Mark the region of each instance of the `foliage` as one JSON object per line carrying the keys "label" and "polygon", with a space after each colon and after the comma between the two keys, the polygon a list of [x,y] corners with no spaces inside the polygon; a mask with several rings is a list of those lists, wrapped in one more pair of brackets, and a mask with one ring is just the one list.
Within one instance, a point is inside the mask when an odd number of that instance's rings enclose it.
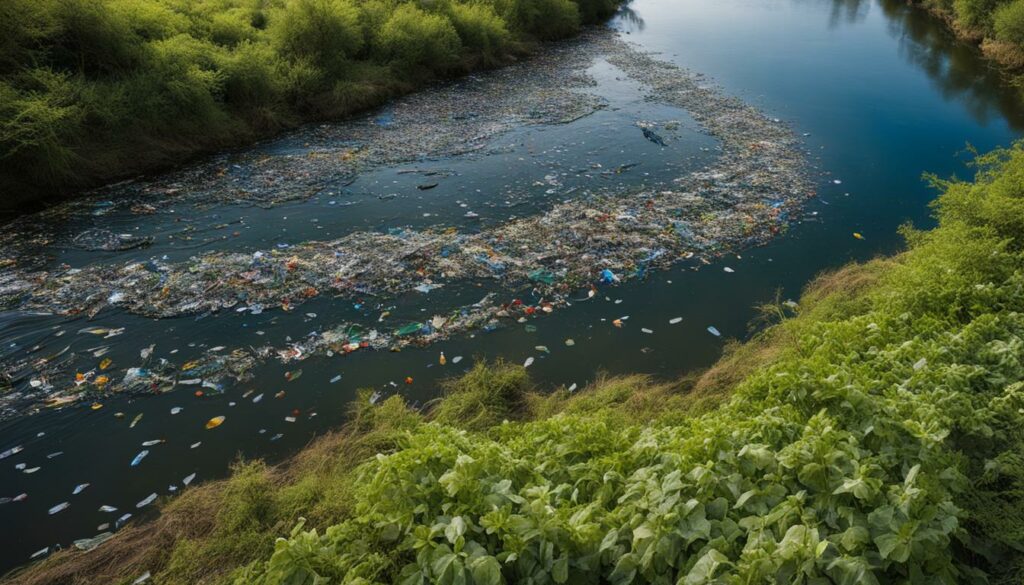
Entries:
{"label": "foliage", "polygon": [[453,66],[458,57],[461,44],[455,28],[446,16],[438,14],[430,14],[412,4],[405,4],[396,9],[380,30],[378,44],[382,57],[396,66],[412,70],[422,67],[434,67],[443,71]]}
{"label": "foliage", "polygon": [[177,161],[196,152],[239,143],[314,118],[344,115],[440,77],[457,74],[479,66],[495,66],[528,49],[533,39],[558,39],[576,33],[580,26],[607,18],[616,5],[612,0],[220,0],[2,0],[0,8],[0,187],[8,206]]}
{"label": "foliage", "polygon": [[1005,4],[995,11],[993,18],[993,22],[996,39],[1018,45],[1024,45],[1024,2],[1018,0],[1008,4]]}
{"label": "foliage", "polygon": [[[270,559],[237,573],[236,583],[590,583],[827,583],[981,582],[985,572],[1022,575],[1024,484],[1024,261],[1023,146],[981,157],[975,182],[935,181],[944,190],[935,207],[940,226],[931,232],[907,231],[910,250],[890,261],[846,273],[867,283],[856,290],[806,296],[797,314],[774,326],[781,348],[770,365],[752,372],[721,407],[674,418],[642,407],[627,417],[617,411],[632,399],[628,387],[648,385],[637,379],[620,386],[607,382],[575,399],[529,399],[534,417],[491,417],[488,425],[462,424],[474,408],[441,406],[440,416],[399,436],[397,447],[358,468],[352,511],[327,528],[307,530],[301,521],[288,538],[278,539]],[[477,367],[462,393],[521,401],[519,393],[483,389],[510,374],[488,375]],[[671,387],[654,390],[674,410]]]}

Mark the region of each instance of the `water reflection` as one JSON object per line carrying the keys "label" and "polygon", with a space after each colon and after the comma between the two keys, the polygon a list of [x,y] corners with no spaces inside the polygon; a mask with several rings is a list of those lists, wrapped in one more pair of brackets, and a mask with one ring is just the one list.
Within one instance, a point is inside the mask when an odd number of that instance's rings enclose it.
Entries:
{"label": "water reflection", "polygon": [[616,24],[618,29],[628,33],[635,32],[640,32],[645,29],[646,24],[642,16],[631,6],[632,0],[621,5],[617,15],[617,20]]}
{"label": "water reflection", "polygon": [[[939,20],[918,9],[909,6],[902,0],[879,0],[879,5],[888,20],[888,31],[898,42],[899,54],[927,74],[942,97],[948,101],[957,101],[962,103],[973,119],[983,126],[1003,118],[1016,131],[1024,130],[1024,110],[1020,106],[1023,96],[1021,89],[1010,84],[996,68],[984,59],[977,48],[958,41]],[[834,0],[834,4],[867,3],[862,0]]]}
{"label": "water reflection", "polygon": [[854,24],[863,21],[867,16],[870,6],[870,0],[833,0],[832,7],[829,18],[829,29],[833,30],[844,24]]}

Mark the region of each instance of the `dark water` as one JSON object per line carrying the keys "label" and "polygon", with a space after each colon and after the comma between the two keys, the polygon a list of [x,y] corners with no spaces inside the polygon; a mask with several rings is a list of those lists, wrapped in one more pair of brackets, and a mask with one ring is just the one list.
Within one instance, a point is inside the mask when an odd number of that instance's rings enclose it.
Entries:
{"label": "dark water", "polygon": [[[197,473],[197,482],[223,476],[237,455],[278,460],[344,420],[344,407],[358,388],[368,387],[423,403],[436,395],[438,377],[456,374],[479,359],[503,357],[518,363],[533,355],[532,376],[542,387],[586,383],[598,372],[645,372],[668,378],[713,363],[724,342],[706,333],[711,324],[728,337],[744,338],[756,304],[776,296],[796,297],[804,284],[821,270],[899,249],[896,227],[905,222],[929,225],[927,205],[934,195],[921,180],[922,171],[967,176],[965,144],[984,150],[1013,141],[1024,125],[1017,95],[968,48],[957,44],[934,22],[894,0],[636,0],[613,24],[631,40],[682,66],[708,75],[727,90],[805,134],[812,160],[821,171],[818,199],[809,204],[806,219],[769,245],[694,272],[683,267],[605,291],[607,295],[536,322],[536,332],[518,327],[446,341],[424,349],[311,359],[288,368],[272,362],[257,369],[254,382],[197,400],[186,387],[162,396],[105,400],[102,410],[91,412],[86,404],[0,423],[0,451],[21,444],[25,451],[0,461],[0,498],[28,493],[26,501],[0,505],[0,569],[16,566],[43,547],[91,536],[126,512],[145,517],[134,505],[151,493],[165,495],[187,475]],[[479,213],[484,224],[537,212],[547,206],[546,187],[533,184],[547,175],[596,161],[606,166],[640,161],[630,181],[654,186],[701,164],[712,141],[696,132],[686,113],[643,102],[641,93],[619,82],[615,69],[598,62],[592,71],[611,106],[571,125],[520,129],[495,141],[495,156],[431,161],[417,167],[453,172],[435,191],[417,192],[417,178],[386,167],[306,201],[269,209],[224,206],[185,219],[198,227],[189,243],[108,255],[104,263],[165,253],[171,260],[229,246],[245,249],[339,237],[352,230],[457,223],[468,208]],[[0,315],[0,337],[7,353],[36,343],[59,348],[71,343],[77,352],[105,344],[73,333],[92,324],[125,326],[126,333],[109,341],[113,361],[127,363],[151,342],[180,361],[204,354],[212,347],[283,342],[359,310],[346,301],[322,299],[303,305],[292,314],[234,315],[154,321],[117,313],[92,322],[11,313]],[[636,119],[681,120],[680,136],[666,149],[655,148],[637,132],[623,133]],[[472,303],[473,290],[441,290],[395,310],[421,311],[462,296]],[[180,230],[180,224],[159,216],[143,227],[156,234]],[[140,227],[138,218],[98,218],[124,232]],[[75,266],[96,259],[68,250],[56,258]],[[228,418],[220,428],[206,432],[202,423],[219,414]],[[566,177],[563,189],[587,188],[586,177]],[[71,507],[51,517],[46,510],[66,500]],[[260,148],[302,148],[285,139]],[[629,315],[626,329],[609,327],[610,320]],[[300,368],[303,377],[287,383],[283,373]],[[150,453],[136,468],[129,463],[143,448]],[[223,228],[241,232],[227,243],[220,237]],[[29,475],[14,467],[21,463],[40,470]],[[120,509],[112,514],[96,511],[104,503]],[[437,365],[440,350],[450,358],[448,366]],[[83,482],[92,484],[77,496],[71,490]],[[148,448],[140,443],[159,439],[167,441]],[[52,335],[61,328],[70,332],[59,340]],[[283,420],[298,409],[295,423]]]}

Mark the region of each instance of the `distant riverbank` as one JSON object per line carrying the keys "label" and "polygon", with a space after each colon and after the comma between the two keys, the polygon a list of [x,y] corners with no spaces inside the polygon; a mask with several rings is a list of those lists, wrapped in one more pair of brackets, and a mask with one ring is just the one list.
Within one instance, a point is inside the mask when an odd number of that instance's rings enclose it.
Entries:
{"label": "distant riverbank", "polygon": [[615,0],[527,0],[421,4],[332,0],[193,2],[90,0],[57,1],[11,0],[0,4],[0,183],[2,212],[58,198],[75,190],[172,166],[196,155],[249,143],[308,121],[340,118],[438,80],[497,66],[530,54],[537,42],[574,36],[583,26],[610,18],[618,4]]}

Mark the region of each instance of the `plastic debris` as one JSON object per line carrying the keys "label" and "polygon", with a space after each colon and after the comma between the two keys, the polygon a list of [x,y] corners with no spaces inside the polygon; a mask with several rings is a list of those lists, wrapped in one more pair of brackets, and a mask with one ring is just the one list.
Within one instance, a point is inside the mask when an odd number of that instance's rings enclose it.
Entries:
{"label": "plastic debris", "polygon": [[70,507],[70,503],[66,502],[62,502],[48,509],[48,515],[53,515],[58,513]]}
{"label": "plastic debris", "polygon": [[153,493],[148,496],[136,504],[136,508],[142,508],[154,502],[158,497],[156,493]]}
{"label": "plastic debris", "polygon": [[113,532],[104,532],[92,538],[75,540],[73,544],[77,549],[88,552],[94,549],[114,536]]}
{"label": "plastic debris", "polygon": [[226,416],[217,416],[212,418],[205,424],[205,428],[209,430],[217,427],[221,425],[225,420]]}
{"label": "plastic debris", "polygon": [[706,328],[708,332],[717,337],[721,337],[721,332],[716,328],[714,326],[710,326]]}
{"label": "plastic debris", "polygon": [[22,446],[16,446],[8,449],[0,453],[0,460],[7,458],[11,456],[19,453],[24,450]]}
{"label": "plastic debris", "polygon": [[182,483],[184,486],[188,486],[195,478],[197,473],[193,473],[183,478]]}
{"label": "plastic debris", "polygon": [[84,483],[77,485],[73,490],[72,495],[77,495],[81,493],[83,491],[90,486],[90,483]]}
{"label": "plastic debris", "polygon": [[679,323],[682,322],[683,318],[681,317],[676,317],[669,320],[669,324],[674,325]]}
{"label": "plastic debris", "polygon": [[142,450],[134,457],[130,464],[131,467],[135,467],[139,465],[145,457],[149,454],[149,450]]}

